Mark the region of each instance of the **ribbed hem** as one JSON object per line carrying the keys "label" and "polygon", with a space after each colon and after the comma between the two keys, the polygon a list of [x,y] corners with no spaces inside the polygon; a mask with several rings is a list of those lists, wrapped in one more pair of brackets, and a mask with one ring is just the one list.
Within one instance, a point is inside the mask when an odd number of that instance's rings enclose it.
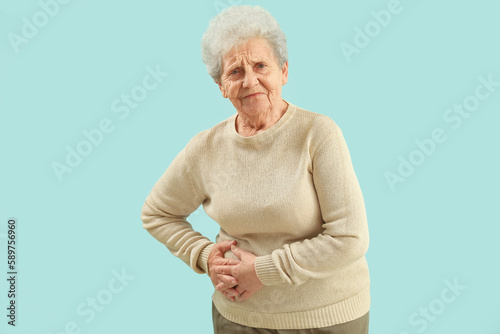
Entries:
{"label": "ribbed hem", "polygon": [[272,255],[267,255],[256,257],[255,262],[255,267],[257,275],[261,282],[265,285],[269,286],[276,285],[284,283],[283,279],[280,275],[272,259]]}
{"label": "ribbed hem", "polygon": [[299,329],[318,328],[331,326],[351,321],[356,319],[366,314],[370,308],[370,288],[368,287],[358,293],[358,294],[334,304],[311,310],[283,313],[270,313],[258,312],[237,308],[237,304],[233,307],[220,307],[223,305],[227,305],[222,294],[216,292],[212,298],[215,306],[221,315],[228,320],[246,326],[259,328],[278,329]]}
{"label": "ribbed hem", "polygon": [[204,247],[199,256],[197,262],[198,267],[199,267],[206,273],[208,273],[208,258],[211,251],[214,245],[213,243]]}

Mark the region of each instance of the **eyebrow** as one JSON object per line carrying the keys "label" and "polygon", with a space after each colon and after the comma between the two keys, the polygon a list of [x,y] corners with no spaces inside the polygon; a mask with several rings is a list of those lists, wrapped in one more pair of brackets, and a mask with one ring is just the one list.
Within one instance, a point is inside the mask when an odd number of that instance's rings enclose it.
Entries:
{"label": "eyebrow", "polygon": [[[259,64],[260,63],[265,63],[265,64],[269,63],[261,58],[254,58],[256,59],[251,60],[253,59],[250,60],[251,65]],[[236,68],[238,68],[242,67],[241,64],[242,63],[233,63],[234,65],[227,66],[227,70],[230,71]]]}

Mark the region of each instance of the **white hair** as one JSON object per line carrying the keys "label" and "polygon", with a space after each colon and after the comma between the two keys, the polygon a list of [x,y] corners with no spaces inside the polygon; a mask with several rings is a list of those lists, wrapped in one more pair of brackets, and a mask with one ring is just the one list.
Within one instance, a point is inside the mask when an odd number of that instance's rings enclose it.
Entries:
{"label": "white hair", "polygon": [[239,5],[237,6],[231,6],[225,9],[219,14],[211,19],[209,25],[202,38],[201,47],[202,58],[207,68],[209,74],[215,81],[219,82],[222,72],[222,57],[234,47],[254,38],[262,38],[268,41],[271,48],[280,68],[287,62],[288,58],[286,37],[275,18],[266,10],[259,6]]}

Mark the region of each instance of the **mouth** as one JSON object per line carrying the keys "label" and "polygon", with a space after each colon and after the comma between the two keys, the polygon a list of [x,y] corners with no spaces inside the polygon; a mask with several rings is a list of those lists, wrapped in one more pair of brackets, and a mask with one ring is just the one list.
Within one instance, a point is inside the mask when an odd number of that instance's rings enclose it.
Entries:
{"label": "mouth", "polygon": [[262,94],[264,93],[258,92],[256,93],[250,94],[244,97],[245,98],[249,98],[257,96]]}

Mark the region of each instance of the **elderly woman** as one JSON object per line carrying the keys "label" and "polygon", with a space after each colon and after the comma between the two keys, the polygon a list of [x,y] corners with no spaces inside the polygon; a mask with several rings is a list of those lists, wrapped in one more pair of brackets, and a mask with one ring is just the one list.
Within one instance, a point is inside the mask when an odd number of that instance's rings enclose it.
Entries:
{"label": "elderly woman", "polygon": [[[180,152],[154,187],[145,202],[142,212],[143,227],[197,273],[207,273],[215,288],[212,300],[212,313],[215,333],[368,333],[368,317],[370,304],[369,273],[365,256],[368,246],[368,232],[364,201],[341,130],[332,119],[324,115],[308,111],[282,99],[281,90],[288,77],[286,38],[275,19],[261,7],[233,6],[213,18],[202,40],[202,56],[210,74],[220,89],[224,98],[229,98],[237,112],[213,127],[194,136]],[[200,206],[221,226],[215,243],[194,230],[186,218]]]}

